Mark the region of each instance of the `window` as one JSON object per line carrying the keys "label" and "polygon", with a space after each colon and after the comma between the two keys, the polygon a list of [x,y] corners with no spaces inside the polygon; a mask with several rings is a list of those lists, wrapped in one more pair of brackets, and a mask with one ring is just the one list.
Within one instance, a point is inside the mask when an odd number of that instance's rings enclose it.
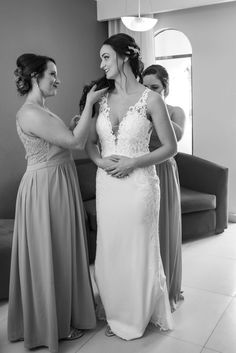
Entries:
{"label": "window", "polygon": [[192,50],[191,45],[187,37],[182,32],[172,29],[165,29],[155,34],[155,63],[163,66],[167,69],[169,76],[169,94],[166,98],[166,103],[172,105],[180,106],[185,112],[186,117],[185,130],[182,138],[178,143],[178,151],[192,154],[193,148],[193,144],[192,131],[193,127],[192,110]]}

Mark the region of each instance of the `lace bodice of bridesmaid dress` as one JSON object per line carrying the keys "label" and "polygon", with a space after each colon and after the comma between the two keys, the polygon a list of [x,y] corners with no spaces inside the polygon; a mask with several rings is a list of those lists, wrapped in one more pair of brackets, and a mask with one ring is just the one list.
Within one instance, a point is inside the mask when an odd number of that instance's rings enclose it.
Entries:
{"label": "lace bodice of bridesmaid dress", "polygon": [[48,154],[50,146],[50,143],[36,136],[32,136],[28,134],[25,133],[21,128],[18,121],[16,119],[16,124],[17,130],[19,137],[23,144],[26,152],[25,158],[27,159],[28,165],[32,165],[38,163],[44,162],[48,160]]}
{"label": "lace bodice of bridesmaid dress", "polygon": [[150,90],[146,88],[136,104],[130,107],[120,123],[114,130],[109,117],[110,112],[110,108],[108,105],[108,94],[102,97],[100,104],[100,109],[96,127],[100,142],[101,148],[101,153],[103,157],[113,154],[118,154],[132,157],[145,154],[149,152],[149,141],[152,128],[152,123],[147,117],[147,98]]}

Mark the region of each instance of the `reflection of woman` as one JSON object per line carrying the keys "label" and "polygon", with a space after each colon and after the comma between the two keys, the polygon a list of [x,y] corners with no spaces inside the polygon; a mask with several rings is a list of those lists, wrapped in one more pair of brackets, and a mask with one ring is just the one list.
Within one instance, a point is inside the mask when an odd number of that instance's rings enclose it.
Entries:
{"label": "reflection of woman", "polygon": [[[95,277],[108,324],[106,335],[115,334],[124,339],[129,340],[143,336],[146,327],[150,321],[165,330],[172,327],[172,321],[165,278],[159,250],[158,223],[159,201],[159,184],[154,165],[171,157],[176,151],[176,141],[163,100],[160,96],[140,84],[136,78],[141,76],[141,64],[138,47],[133,38],[125,34],[120,33],[109,38],[105,41],[100,51],[101,67],[104,71],[109,82],[113,83],[107,94],[101,99],[97,119],[93,119],[90,136],[87,145],[88,154],[98,166],[97,177],[97,221],[98,225],[97,242],[97,250],[95,264]],[[150,153],[148,148],[151,129],[157,129],[162,143],[161,148]]]}
{"label": "reflection of woman", "polygon": [[[177,166],[174,157],[160,164],[155,165],[160,181],[161,196],[160,207],[159,229],[160,243],[160,249],[169,292],[169,297],[171,305],[172,311],[175,310],[177,302],[183,298],[181,292],[182,266],[181,246],[182,242],[181,215],[180,190],[179,180]],[[152,65],[143,72],[143,80],[145,86],[157,92],[165,97],[168,95],[169,78],[166,69],[160,65]],[[179,107],[167,105],[168,112],[178,141],[180,140],[183,134],[185,119],[184,111]],[[156,132],[153,130],[150,141],[150,151],[154,150],[159,147],[161,143]]]}
{"label": "reflection of woman", "polygon": [[92,110],[92,106],[104,91],[94,92],[94,88],[88,95],[83,114],[76,128],[72,132],[67,128],[62,120],[50,111],[45,105],[45,101],[48,97],[55,96],[59,82],[57,76],[57,70],[55,62],[52,58],[31,54],[23,54],[17,60],[17,68],[15,72],[17,89],[20,95],[26,95],[26,100],[18,112],[16,121],[18,134],[26,150],[27,168],[19,187],[17,198],[13,241],[10,286],[8,322],[8,336],[10,341],[24,340],[25,347],[30,348],[41,346],[48,346],[51,352],[58,352],[58,339],[77,339],[84,333],[80,330],[94,328],[96,323],[93,298],[89,275],[83,209],[76,171],[69,149],[74,148],[83,148],[87,138]]}

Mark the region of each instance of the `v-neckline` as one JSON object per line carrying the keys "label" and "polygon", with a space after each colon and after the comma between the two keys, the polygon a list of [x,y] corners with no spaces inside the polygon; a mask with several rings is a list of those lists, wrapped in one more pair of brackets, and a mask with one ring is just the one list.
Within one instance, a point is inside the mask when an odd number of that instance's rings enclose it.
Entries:
{"label": "v-neckline", "polygon": [[[119,124],[112,126],[110,115],[111,108],[108,103],[108,97],[109,93],[106,94],[106,105],[107,115],[106,113],[107,118],[110,128],[111,133],[115,140],[116,141],[117,141],[120,131],[120,129],[125,120],[129,114],[130,111],[135,109],[136,105],[140,102],[144,95],[144,93],[149,89],[146,87],[139,98],[136,102],[135,104],[129,106],[126,112],[123,117],[119,123]],[[114,131],[114,126],[118,126],[116,133]]]}

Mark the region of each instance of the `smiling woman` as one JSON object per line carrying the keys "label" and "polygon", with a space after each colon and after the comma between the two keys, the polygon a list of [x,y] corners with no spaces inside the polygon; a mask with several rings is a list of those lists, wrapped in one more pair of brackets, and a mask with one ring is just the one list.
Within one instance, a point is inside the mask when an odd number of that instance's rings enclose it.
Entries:
{"label": "smiling woman", "polygon": [[56,95],[59,82],[55,60],[49,57],[32,54],[23,54],[17,60],[17,67],[15,71],[17,89],[20,95],[26,96],[26,100],[18,112],[16,122],[18,134],[26,150],[27,168],[19,187],[17,198],[12,253],[10,283],[8,323],[8,336],[10,341],[24,340],[25,347],[30,349],[40,346],[48,346],[51,352],[57,352],[59,339],[75,339],[83,336],[83,329],[93,329],[96,323],[93,297],[89,274],[83,209],[75,166],[70,152],[70,148],[83,148],[87,138],[90,124],[93,105],[107,89],[96,91],[94,87],[88,93],[83,112],[79,121],[74,129],[69,129],[60,118],[50,111],[46,106],[46,99]]}
{"label": "smiling woman", "polygon": [[[95,277],[102,303],[104,307],[108,326],[105,334],[109,336],[114,334],[126,340],[134,339],[142,336],[149,322],[159,325],[164,331],[172,328],[172,320],[165,278],[160,254],[158,232],[158,219],[160,195],[159,182],[154,165],[159,163],[175,154],[176,150],[176,142],[174,134],[165,105],[160,95],[143,86],[138,80],[141,76],[143,65],[140,58],[140,49],[133,38],[123,33],[108,37],[100,49],[101,67],[104,71],[108,81],[112,81],[113,85],[100,101],[96,111],[95,117],[92,121],[87,147],[88,154],[98,167],[96,185],[97,222],[98,226],[97,239],[97,250],[95,264]],[[153,152],[149,152],[149,140],[152,129],[157,129],[163,145]],[[98,306],[98,312],[103,312],[102,308]]]}

